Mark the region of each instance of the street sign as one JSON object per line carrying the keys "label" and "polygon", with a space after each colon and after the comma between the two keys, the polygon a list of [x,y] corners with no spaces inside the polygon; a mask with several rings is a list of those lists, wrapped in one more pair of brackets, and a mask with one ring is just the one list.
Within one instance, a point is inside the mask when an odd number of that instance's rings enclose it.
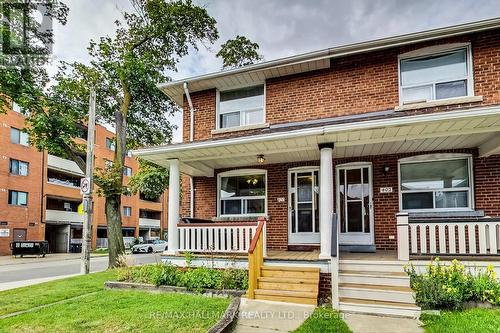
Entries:
{"label": "street sign", "polygon": [[85,195],[91,194],[90,180],[91,179],[87,177],[85,178],[81,178],[80,187],[80,194]]}

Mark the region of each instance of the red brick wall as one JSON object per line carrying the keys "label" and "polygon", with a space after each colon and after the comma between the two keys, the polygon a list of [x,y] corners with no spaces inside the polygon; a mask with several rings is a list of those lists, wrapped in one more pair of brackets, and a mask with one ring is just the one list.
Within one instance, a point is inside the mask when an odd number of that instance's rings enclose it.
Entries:
{"label": "red brick wall", "polygon": [[[399,104],[398,87],[398,72],[397,55],[403,53],[432,45],[459,42],[471,42],[473,52],[475,95],[482,95],[485,99],[480,102],[403,112],[409,114],[449,110],[471,106],[500,104],[500,30],[496,30],[422,43],[380,51],[334,59],[331,63],[331,68],[267,80],[266,85],[266,122],[273,124],[379,111],[392,109]],[[193,93],[191,97],[195,108],[195,140],[246,135],[262,132],[260,130],[244,131],[212,135],[211,130],[215,129],[215,89]],[[187,141],[189,134],[189,109],[185,100],[184,105],[184,140]]]}
{"label": "red brick wall", "polygon": [[[360,161],[372,162],[373,180],[373,194],[375,226],[375,242],[378,249],[391,250],[396,249],[397,243],[396,224],[395,215],[399,210],[398,181],[398,159],[426,153],[407,153],[407,154],[372,156],[343,159],[334,159],[334,166],[345,163]],[[301,163],[292,163],[265,165],[259,167],[266,169],[268,173],[268,214],[270,218],[267,225],[268,247],[276,249],[286,249],[288,244],[288,200],[287,175],[288,169],[299,166],[312,165],[319,166],[319,160]],[[474,158],[475,201],[477,210],[484,210],[486,214],[493,216],[500,216],[500,154],[487,158]],[[195,177],[195,205],[196,217],[208,219],[216,216],[216,182],[217,176],[212,178],[200,177]],[[465,149],[453,151],[477,155],[477,151],[473,149]],[[380,193],[380,187],[393,187],[393,193]],[[389,172],[385,175],[383,171],[385,165],[389,166]],[[278,203],[277,198],[284,197],[286,202]],[[186,209],[186,204],[183,200],[183,213]],[[226,170],[217,170],[218,173]],[[389,239],[392,235],[395,239]],[[189,196],[188,193],[182,196]]]}

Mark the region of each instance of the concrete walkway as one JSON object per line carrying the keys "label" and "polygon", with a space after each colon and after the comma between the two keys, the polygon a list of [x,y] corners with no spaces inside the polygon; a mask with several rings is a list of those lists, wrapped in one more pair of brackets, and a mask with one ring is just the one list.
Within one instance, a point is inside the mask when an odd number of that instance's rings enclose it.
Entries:
{"label": "concrete walkway", "polygon": [[269,333],[290,332],[298,328],[313,311],[315,307],[311,305],[303,305],[287,303],[255,300],[250,300],[242,297],[241,302],[239,315],[236,326],[233,333]]}
{"label": "concrete walkway", "polygon": [[370,315],[356,314],[345,314],[344,320],[352,331],[355,333],[421,333],[425,331],[419,326],[417,319],[388,317]]}

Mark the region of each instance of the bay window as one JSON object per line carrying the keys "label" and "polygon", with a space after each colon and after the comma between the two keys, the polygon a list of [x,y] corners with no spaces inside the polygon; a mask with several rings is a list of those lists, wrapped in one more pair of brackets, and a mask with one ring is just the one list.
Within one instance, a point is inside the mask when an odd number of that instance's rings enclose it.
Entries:
{"label": "bay window", "polygon": [[425,102],[444,99],[469,96],[473,96],[472,85],[472,75],[469,47],[463,47],[458,49],[450,50],[435,54],[411,58],[404,58],[400,60],[400,98],[401,104],[408,104]]}
{"label": "bay window", "polygon": [[246,171],[232,171],[220,174],[218,177],[218,184],[219,216],[261,216],[266,214],[266,175],[265,170],[248,170]]}
{"label": "bay window", "polygon": [[227,128],[259,124],[264,123],[264,85],[259,85],[240,89],[218,92],[218,104],[217,108],[218,112],[218,128]]}
{"label": "bay window", "polygon": [[473,208],[472,201],[471,157],[459,157],[457,158],[441,158],[429,160],[424,160],[412,161],[412,158],[406,159],[400,161],[400,210],[419,210],[423,211],[436,210],[469,210]]}

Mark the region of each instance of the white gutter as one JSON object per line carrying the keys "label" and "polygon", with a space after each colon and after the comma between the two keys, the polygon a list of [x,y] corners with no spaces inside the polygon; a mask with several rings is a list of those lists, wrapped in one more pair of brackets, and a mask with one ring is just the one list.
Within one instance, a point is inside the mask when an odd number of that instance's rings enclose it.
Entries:
{"label": "white gutter", "polygon": [[283,131],[276,133],[266,134],[209,141],[202,141],[183,144],[178,144],[146,148],[132,151],[135,156],[145,156],[165,152],[169,153],[179,151],[184,151],[188,149],[193,149],[208,148],[226,146],[237,144],[243,144],[254,143],[272,140],[279,140],[306,136],[321,135],[353,130],[357,130],[406,125],[431,121],[452,120],[471,117],[500,115],[500,106],[490,106],[472,109],[466,109],[429,114],[396,117],[387,119],[381,119],[351,123],[347,123],[288,131]]}
{"label": "white gutter", "polygon": [[[190,131],[189,138],[190,142],[193,142],[194,138],[194,109],[190,95],[187,82],[184,82],[183,86],[184,88],[190,111]],[[194,217],[194,187],[193,178],[194,177],[190,176],[190,217]]]}

